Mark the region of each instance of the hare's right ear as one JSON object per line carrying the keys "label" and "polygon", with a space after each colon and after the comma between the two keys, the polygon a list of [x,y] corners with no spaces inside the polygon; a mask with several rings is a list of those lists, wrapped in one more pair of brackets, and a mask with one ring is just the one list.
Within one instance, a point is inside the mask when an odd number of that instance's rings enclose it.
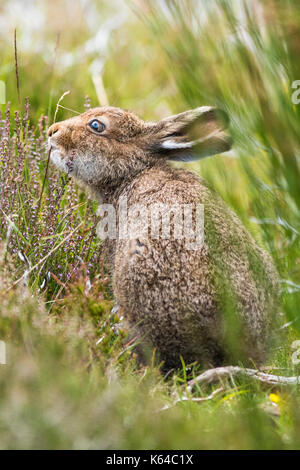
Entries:
{"label": "hare's right ear", "polygon": [[216,108],[210,107],[200,107],[164,119],[158,122],[155,127],[151,148],[158,153],[170,160],[177,161],[191,161],[227,151],[231,148],[232,142],[231,137],[224,131],[228,126],[229,118],[225,112]]}

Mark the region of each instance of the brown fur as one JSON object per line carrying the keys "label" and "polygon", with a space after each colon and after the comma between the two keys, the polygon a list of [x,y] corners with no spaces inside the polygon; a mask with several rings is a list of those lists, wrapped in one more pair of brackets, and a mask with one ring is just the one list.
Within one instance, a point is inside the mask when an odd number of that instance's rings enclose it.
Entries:
{"label": "brown fur", "polygon": [[[133,332],[137,332],[142,339],[145,350],[156,348],[167,369],[180,365],[180,355],[188,363],[196,360],[203,364],[217,365],[231,360],[263,362],[271,319],[276,310],[277,292],[277,274],[268,255],[258,246],[236,216],[207,184],[193,173],[170,167],[168,160],[184,159],[195,154],[201,157],[228,150],[231,142],[225,131],[227,120],[225,114],[212,108],[199,108],[164,119],[158,123],[144,122],[131,113],[117,108],[104,107],[92,109],[77,117],[53,125],[49,130],[52,158],[57,165],[87,185],[99,201],[113,204],[117,211],[119,198],[126,195],[129,206],[138,203],[148,207],[156,203],[173,204],[204,203],[204,228],[205,242],[199,250],[186,249],[185,240],[169,239],[154,238],[105,240],[104,244],[112,274],[114,293]],[[88,126],[92,119],[97,119],[107,127],[99,135]]]}

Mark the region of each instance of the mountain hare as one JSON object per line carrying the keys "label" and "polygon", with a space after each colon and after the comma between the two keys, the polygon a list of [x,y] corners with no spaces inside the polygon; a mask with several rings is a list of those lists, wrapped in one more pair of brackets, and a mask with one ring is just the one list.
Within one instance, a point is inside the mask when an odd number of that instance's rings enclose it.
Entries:
{"label": "mountain hare", "polygon": [[[158,122],[145,122],[130,112],[115,107],[100,107],[51,126],[48,133],[52,160],[58,167],[85,184],[99,201],[102,219],[106,218],[108,235],[101,231],[108,265],[111,270],[115,298],[134,335],[139,336],[144,354],[156,351],[166,370],[179,366],[182,358],[187,364],[196,361],[203,365],[219,365],[230,361],[260,364],[264,361],[270,323],[275,312],[278,288],[277,274],[268,255],[256,243],[233,212],[204,180],[191,172],[170,166],[169,161],[188,161],[230,150],[230,139],[225,132],[228,122],[225,112],[209,107],[201,107],[166,118]],[[204,230],[197,239],[196,220],[204,220]],[[143,230],[132,232],[133,219],[139,219],[138,228]],[[154,222],[153,208],[160,213]],[[115,222],[115,227],[108,229],[109,222]],[[121,225],[120,220],[121,205],[123,213]]]}

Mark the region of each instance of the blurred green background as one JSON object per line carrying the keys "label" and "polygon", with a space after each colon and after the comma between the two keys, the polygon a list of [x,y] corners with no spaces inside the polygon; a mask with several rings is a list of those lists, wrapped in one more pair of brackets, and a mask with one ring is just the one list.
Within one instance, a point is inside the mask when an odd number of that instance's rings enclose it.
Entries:
{"label": "blurred green background", "polygon": [[[299,373],[299,366],[291,362],[291,342],[300,338],[300,162],[300,105],[293,101],[293,82],[300,79],[300,10],[297,0],[177,0],[104,1],[90,0],[0,0],[0,78],[6,85],[6,96],[12,111],[10,139],[12,177],[6,179],[7,195],[15,183],[20,186],[19,197],[7,202],[7,216],[13,214],[24,239],[31,232],[26,243],[16,234],[15,251],[5,247],[10,257],[2,267],[0,337],[11,343],[11,362],[0,369],[0,446],[4,448],[268,448],[300,448],[299,390],[273,390],[245,382],[228,381],[223,396],[206,403],[182,402],[164,412],[156,412],[166,403],[172,403],[172,392],[180,395],[186,383],[185,368],[164,383],[156,367],[138,368],[123,341],[127,333],[118,333],[118,319],[110,316],[111,294],[105,287],[101,265],[94,266],[91,292],[86,290],[86,271],[71,279],[63,277],[70,268],[64,249],[55,251],[44,270],[55,275],[41,292],[44,273],[40,270],[23,289],[7,292],[5,288],[24,273],[24,262],[16,252],[23,249],[32,265],[41,258],[50,236],[59,244],[66,228],[75,228],[79,222],[93,220],[94,207],[77,188],[65,188],[63,180],[59,185],[64,196],[54,199],[57,204],[53,231],[48,233],[47,211],[52,203],[49,198],[60,178],[55,169],[51,169],[40,216],[34,227],[29,225],[31,202],[35,204],[41,190],[47,158],[43,125],[39,127],[41,114],[52,123],[59,98],[69,89],[56,118],[61,120],[83,111],[87,94],[93,106],[109,104],[132,110],[144,119],[154,120],[201,105],[216,105],[226,110],[230,117],[234,147],[229,153],[184,166],[193,169],[207,179],[235,211],[252,234],[272,255],[280,273],[282,292],[282,304],[278,320],[282,337],[278,349],[272,352],[269,367],[276,373],[291,375]],[[13,118],[15,110],[25,118],[25,97],[29,97],[32,134],[18,133],[18,124]],[[91,255],[82,249],[83,232],[72,244],[73,256],[80,255],[87,264]],[[31,179],[26,161],[39,154],[38,173]],[[87,204],[88,210],[76,210],[72,219],[66,216],[75,203]],[[17,89],[14,38],[16,29],[20,103]],[[0,217],[2,242],[7,243],[7,227],[3,213]],[[0,154],[5,155],[6,144],[2,136]],[[208,390],[197,390],[196,395],[206,395]],[[66,217],[67,225],[61,226],[61,219]],[[43,232],[39,247],[34,246]],[[2,156],[1,172],[6,168]]]}
{"label": "blurred green background", "polygon": [[[15,108],[19,108],[16,90],[14,47],[14,29],[17,28],[17,40],[21,94],[22,99],[30,95],[33,117],[43,113],[53,118],[58,99],[67,90],[72,91],[65,105],[77,111],[83,111],[84,95],[89,94],[93,106],[107,104],[132,109],[146,118],[155,118],[169,111],[167,105],[174,95],[174,87],[169,81],[167,72],[160,52],[150,35],[146,33],[144,24],[138,20],[128,2],[114,0],[109,2],[103,1],[77,0],[73,2],[66,0],[54,0],[51,4],[45,0],[7,1],[3,0],[0,7],[1,21],[0,35],[1,47],[0,79],[4,80],[7,86],[7,97],[13,104]],[[59,117],[63,119],[67,114],[62,111]],[[135,7],[143,6],[137,1]]]}

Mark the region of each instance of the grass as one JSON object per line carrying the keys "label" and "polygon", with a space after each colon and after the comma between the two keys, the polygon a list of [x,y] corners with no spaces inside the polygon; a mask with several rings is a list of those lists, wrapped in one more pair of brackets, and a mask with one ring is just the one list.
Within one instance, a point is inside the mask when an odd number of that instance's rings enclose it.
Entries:
{"label": "grass", "polygon": [[[17,30],[18,72],[19,87],[16,86],[14,35],[6,36],[1,54],[0,79],[5,81],[10,105],[1,107],[0,128],[0,266],[0,339],[7,343],[7,365],[0,365],[0,448],[206,449],[300,449],[299,388],[273,389],[243,379],[225,381],[222,392],[209,401],[198,403],[191,400],[174,403],[184,392],[188,378],[200,372],[199,367],[185,365],[172,376],[163,377],[157,365],[138,365],[126,329],[117,314],[112,314],[113,298],[101,251],[101,243],[96,236],[96,205],[70,180],[51,166],[42,192],[47,162],[46,131],[54,116],[57,101],[64,91],[72,90],[62,105],[81,113],[88,106],[87,93],[93,105],[98,103],[89,67],[104,52],[97,50],[78,58],[86,40],[95,40],[95,31],[86,11],[72,11],[72,27],[58,35],[60,13],[66,1],[56,1],[57,24],[47,25],[40,34],[41,49],[52,53],[38,54],[23,49],[21,26],[13,25]],[[228,111],[235,144],[233,152],[188,165],[209,181],[235,211],[252,234],[272,255],[280,273],[282,289],[281,311],[278,321],[281,326],[279,347],[271,353],[268,364],[273,372],[285,375],[299,374],[299,366],[292,364],[292,342],[299,338],[300,255],[299,238],[300,229],[299,134],[300,107],[292,103],[292,82],[300,78],[298,55],[300,40],[300,17],[296,0],[291,0],[283,7],[279,1],[269,0],[238,9],[230,0],[192,2],[166,1],[131,2],[122,25],[113,31],[106,47],[102,78],[110,104],[132,109],[147,119],[155,119],[198,105],[218,105]],[[118,2],[111,2],[110,6],[98,6],[97,13],[106,20],[117,14]],[[209,396],[217,387],[202,387],[194,391],[189,398]],[[64,70],[59,69],[68,52],[74,62]],[[58,121],[73,114],[60,107]],[[31,99],[18,105],[18,93]]]}

